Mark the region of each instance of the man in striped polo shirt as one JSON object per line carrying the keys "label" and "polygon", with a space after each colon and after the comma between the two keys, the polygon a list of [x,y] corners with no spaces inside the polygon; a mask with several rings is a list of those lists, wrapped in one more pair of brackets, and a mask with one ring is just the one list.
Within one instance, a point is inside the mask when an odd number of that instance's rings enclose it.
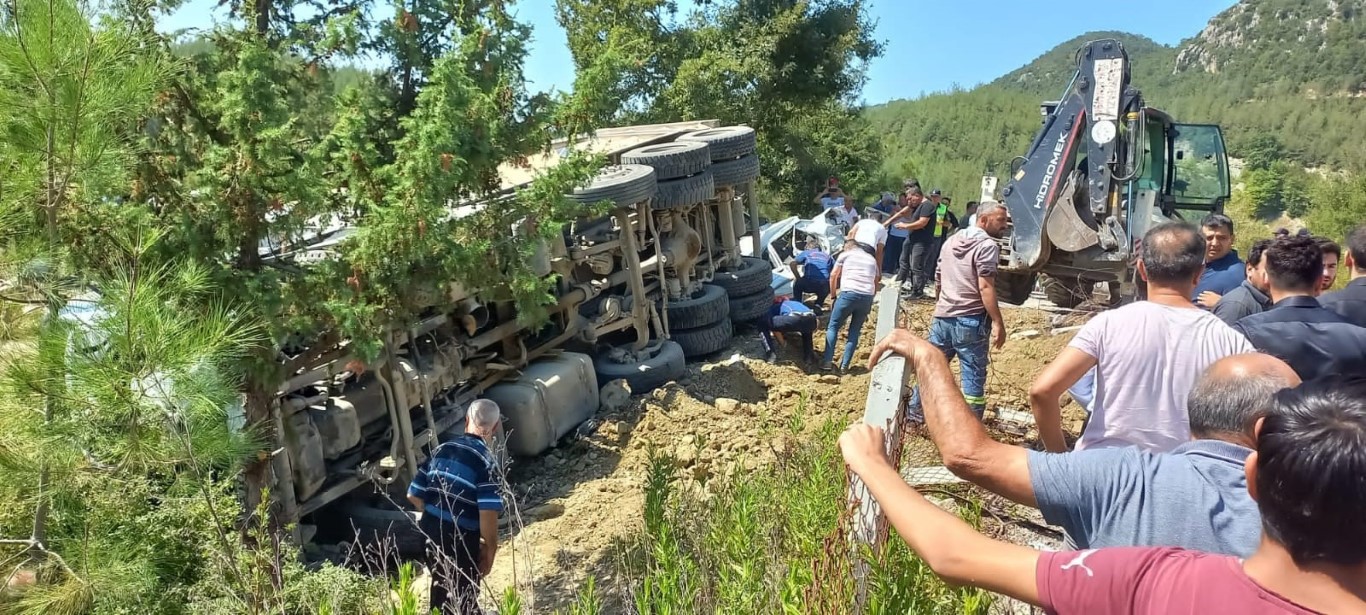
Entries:
{"label": "man in striped polo shirt", "polygon": [[494,433],[500,418],[500,408],[492,400],[480,399],[472,403],[467,412],[465,433],[438,446],[428,461],[419,469],[408,490],[407,499],[422,512],[420,527],[428,539],[428,557],[426,564],[431,575],[430,608],[443,615],[479,613],[477,598],[480,581],[491,569],[497,549],[497,523],[503,506],[493,459],[487,445]]}

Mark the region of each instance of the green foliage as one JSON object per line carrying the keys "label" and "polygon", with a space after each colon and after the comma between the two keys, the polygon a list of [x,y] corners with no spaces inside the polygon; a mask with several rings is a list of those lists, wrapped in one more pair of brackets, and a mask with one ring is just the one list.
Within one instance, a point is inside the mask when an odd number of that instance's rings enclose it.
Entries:
{"label": "green foliage", "polygon": [[419,615],[419,598],[414,584],[416,573],[414,565],[410,562],[404,562],[399,566],[398,577],[394,582],[393,589],[398,601],[386,605],[385,615]]}
{"label": "green foliage", "polygon": [[709,494],[675,476],[675,461],[667,455],[650,454],[645,485],[644,528],[626,574],[634,578],[633,605],[638,613],[787,613],[836,612],[853,603],[853,558],[869,564],[869,613],[985,613],[990,603],[989,593],[947,587],[895,537],[878,553],[850,554],[841,521],[845,508],[845,469],[834,444],[840,425],[825,423],[818,435],[773,466],[708,485]]}
{"label": "green foliage", "polygon": [[[464,12],[391,35],[433,45],[404,54],[382,77],[358,79],[341,99],[322,59],[353,52],[361,38],[355,13],[343,12],[317,23],[239,5],[240,17],[212,33],[204,46],[172,50],[149,31],[151,3],[118,4],[95,25],[73,2],[20,2],[0,17],[0,304],[3,308],[5,386],[0,400],[0,537],[21,536],[0,548],[6,575],[17,566],[36,571],[38,582],[0,608],[1,613],[149,613],[376,612],[379,587],[336,568],[307,572],[268,519],[271,509],[248,483],[246,510],[236,496],[272,426],[259,394],[284,374],[274,348],[322,338],[324,347],[348,335],[373,356],[378,332],[414,316],[413,295],[458,277],[522,308],[518,316],[529,323],[543,317],[549,284],[525,267],[536,241],[580,213],[561,196],[592,173],[598,161],[576,155],[517,194],[470,216],[456,216],[450,206],[501,195],[497,168],[543,149],[562,122],[548,97],[527,95],[520,74],[525,29],[511,20],[500,2],[467,3]],[[270,254],[337,219],[357,228],[315,267],[286,262]],[[246,432],[230,430],[229,410],[241,409],[239,389],[246,389]],[[89,316],[79,323],[56,316],[65,305]]]}
{"label": "green foliage", "polygon": [[592,75],[591,65],[610,66],[614,79],[599,80],[595,104],[580,111],[606,123],[716,119],[726,124],[743,124],[756,128],[764,187],[760,195],[768,212],[802,211],[828,175],[838,175],[849,188],[870,191],[881,144],[853,104],[865,80],[865,64],[882,53],[882,44],[872,38],[872,25],[862,0],[756,2],[744,0],[705,3],[681,18],[676,3],[666,0],[557,0],[557,16],[565,29],[581,80]]}
{"label": "green foliage", "polygon": [[1311,208],[1305,220],[1307,227],[1317,235],[1333,238],[1341,242],[1349,231],[1366,221],[1366,177],[1357,176],[1349,178],[1332,177],[1318,182],[1311,188],[1310,196]]}
{"label": "green foliage", "polygon": [[[561,128],[582,129],[589,125],[572,117],[575,97],[559,101],[527,92],[522,74],[527,27],[513,20],[501,2],[471,2],[452,14],[431,6],[369,31],[366,48],[391,52],[393,65],[373,77],[351,74],[352,86],[334,98],[335,79],[306,57],[329,54],[343,59],[355,45],[357,23],[348,17],[309,26],[333,34],[315,37],[297,24],[282,23],[263,29],[251,21],[215,30],[210,47],[190,59],[182,85],[190,95],[165,98],[162,110],[170,120],[153,138],[136,199],[154,223],[175,228],[168,251],[186,254],[212,268],[217,282],[244,301],[278,346],[347,338],[362,356],[375,358],[389,324],[410,321],[434,299],[439,306],[449,280],[486,291],[487,297],[515,302],[520,320],[533,325],[543,321],[551,283],[526,268],[538,237],[548,236],[582,212],[561,196],[590,176],[600,162],[577,153],[506,199],[498,169],[544,149]],[[323,261],[302,267],[261,249],[278,253],[337,222],[356,231],[328,250]],[[290,54],[278,49],[279,36],[295,43]],[[497,205],[470,207],[497,199]]]}
{"label": "green foliage", "polygon": [[137,120],[167,76],[165,66],[149,58],[140,48],[148,42],[121,21],[107,21],[96,27],[75,3],[16,0],[0,17],[0,152],[0,198],[7,207],[44,205],[51,226],[59,215],[72,215],[61,209],[70,202],[88,202],[121,190],[133,151],[124,145]]}

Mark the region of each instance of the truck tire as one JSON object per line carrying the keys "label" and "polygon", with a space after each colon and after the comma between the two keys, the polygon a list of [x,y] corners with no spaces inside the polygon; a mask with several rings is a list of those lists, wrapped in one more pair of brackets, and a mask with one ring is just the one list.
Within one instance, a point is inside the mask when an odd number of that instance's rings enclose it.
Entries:
{"label": "truck tire", "polygon": [[737,159],[713,163],[710,168],[716,187],[732,186],[744,184],[751,182],[758,178],[760,174],[759,158],[752,154]]}
{"label": "truck tire", "polygon": [[682,349],[686,358],[693,358],[707,356],[725,349],[733,336],[733,329],[731,320],[728,318],[704,327],[671,331],[670,336]]}
{"label": "truck tire", "polygon": [[711,283],[725,289],[727,293],[733,296],[740,296],[751,295],[771,287],[772,271],[768,260],[754,257],[742,257],[742,263],[739,268],[727,271],[717,271]]}
{"label": "truck tire", "polygon": [[1013,273],[998,271],[995,277],[994,285],[999,300],[1005,303],[1018,306],[1022,305],[1030,298],[1037,277],[1032,274]]}
{"label": "truck tire", "polygon": [[700,293],[693,297],[675,302],[671,301],[667,303],[666,311],[670,329],[690,329],[709,325],[718,321],[728,319],[730,306],[726,290],[720,286],[709,284],[704,284]]}
{"label": "truck tire", "polygon": [[1090,293],[1085,290],[1091,288],[1091,284],[1076,280],[1064,280],[1050,276],[1045,276],[1042,281],[1042,286],[1047,299],[1058,307],[1066,309],[1074,308],[1089,299]]}
{"label": "truck tire", "polygon": [[767,288],[758,293],[741,296],[732,296],[729,301],[730,305],[730,317],[732,322],[737,324],[744,323],[750,323],[769,311],[773,304],[775,296],[773,289]]}
{"label": "truck tire", "polygon": [[686,178],[658,182],[656,190],[651,205],[653,209],[667,209],[703,203],[713,198],[715,194],[715,186],[712,175],[708,170]]}
{"label": "truck tire", "polygon": [[578,203],[589,205],[604,201],[610,201],[618,207],[628,207],[651,198],[655,193],[657,184],[654,168],[642,165],[614,165],[606,167],[585,186],[574,190],[567,198]]}
{"label": "truck tire", "polygon": [[594,362],[600,386],[617,379],[625,379],[632,395],[638,395],[650,392],[671,381],[675,381],[683,377],[686,372],[685,356],[682,348],[678,343],[670,340],[663,340],[646,359],[633,363],[620,363],[601,357]]}
{"label": "truck tire", "polygon": [[356,533],[353,538],[364,545],[386,545],[400,561],[421,557],[426,553],[427,539],[419,527],[413,513],[392,507],[380,508],[363,505],[355,505],[346,508],[344,512]]}
{"label": "truck tire", "polygon": [[635,164],[651,166],[655,169],[656,178],[661,181],[688,177],[700,173],[711,165],[709,146],[704,142],[675,141],[650,145],[635,149],[621,155],[621,163],[626,164]]}
{"label": "truck tire", "polygon": [[728,126],[691,132],[678,137],[676,141],[700,141],[708,144],[713,162],[731,160],[754,153],[756,148],[755,130],[746,126]]}

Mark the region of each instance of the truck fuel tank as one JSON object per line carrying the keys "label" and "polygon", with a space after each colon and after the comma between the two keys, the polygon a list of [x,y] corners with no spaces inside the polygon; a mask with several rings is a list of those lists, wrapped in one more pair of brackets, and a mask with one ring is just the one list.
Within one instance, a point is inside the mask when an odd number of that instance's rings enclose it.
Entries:
{"label": "truck fuel tank", "polygon": [[527,366],[518,379],[498,384],[488,390],[485,397],[497,403],[505,419],[508,432],[508,450],[511,455],[527,457],[538,455],[595,413],[599,404],[599,390],[591,356],[565,351],[556,356],[539,360]]}

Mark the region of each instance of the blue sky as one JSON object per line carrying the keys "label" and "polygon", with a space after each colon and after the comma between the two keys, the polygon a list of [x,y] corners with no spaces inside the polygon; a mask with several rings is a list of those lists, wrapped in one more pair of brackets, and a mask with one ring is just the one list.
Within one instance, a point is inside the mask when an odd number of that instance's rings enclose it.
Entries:
{"label": "blue sky", "polygon": [[[1091,30],[1120,30],[1144,35],[1169,46],[1198,33],[1210,18],[1235,3],[1231,0],[1145,0],[1140,5],[1112,3],[1105,0],[955,0],[867,0],[876,23],[875,36],[886,43],[884,56],[872,62],[863,99],[873,104],[900,98],[910,98],[959,85],[965,88],[991,80],[1034,59],[1057,44]],[[527,66],[527,76],[535,89],[568,88],[574,72],[563,33],[553,17],[554,0],[522,0],[513,6],[520,20],[532,24],[534,38]],[[215,0],[192,0],[162,23],[163,30],[211,25],[210,9]]]}

